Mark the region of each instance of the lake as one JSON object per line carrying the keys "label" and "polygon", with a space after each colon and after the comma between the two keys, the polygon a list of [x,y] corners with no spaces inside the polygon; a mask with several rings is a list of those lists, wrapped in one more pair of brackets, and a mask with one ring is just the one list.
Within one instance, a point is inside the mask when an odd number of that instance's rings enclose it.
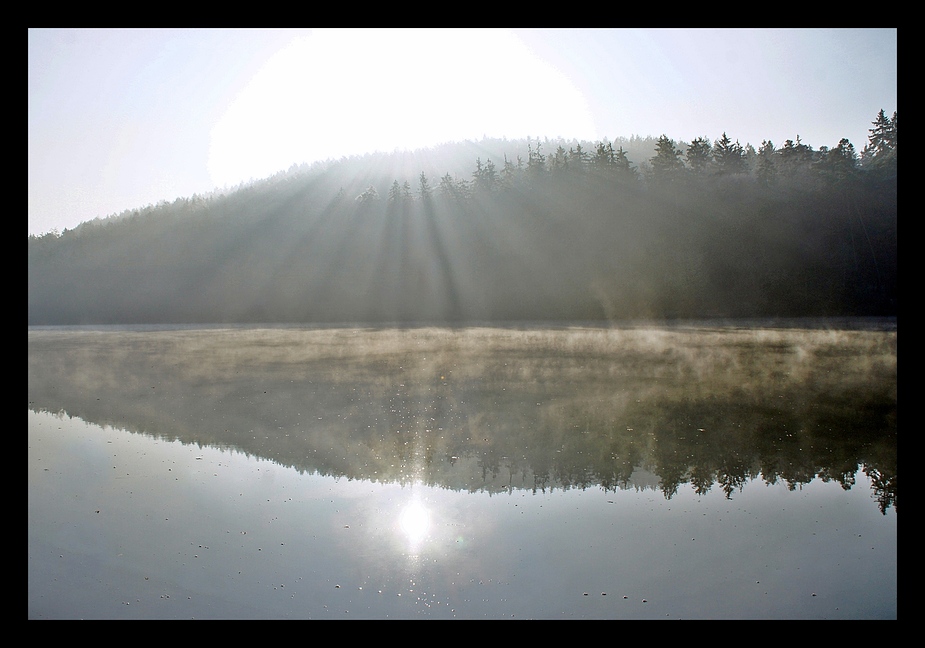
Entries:
{"label": "lake", "polygon": [[621,326],[479,325],[454,327],[264,326],[29,327],[28,335],[28,617],[36,619],[888,619],[897,618],[896,319],[762,322],[629,323]]}

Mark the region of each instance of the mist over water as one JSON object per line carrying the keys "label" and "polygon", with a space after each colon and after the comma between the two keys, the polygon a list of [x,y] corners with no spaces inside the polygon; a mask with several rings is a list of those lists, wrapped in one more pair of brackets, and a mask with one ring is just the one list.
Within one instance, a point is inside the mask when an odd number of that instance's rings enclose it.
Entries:
{"label": "mist over water", "polygon": [[[30,616],[75,616],[53,557],[87,579],[95,560],[119,563],[99,544],[78,548],[60,532],[63,519],[93,536],[99,528],[127,554],[140,581],[93,584],[99,600],[79,615],[151,618],[176,615],[234,618],[504,618],[645,618],[662,615],[701,618],[879,618],[895,616],[896,424],[896,321],[801,323],[764,327],[701,322],[671,326],[345,327],[78,327],[29,329],[30,483]],[[143,573],[165,575],[164,593],[182,582],[196,604],[174,608],[115,606],[109,595],[143,601]],[[124,525],[141,525],[152,538],[171,532],[180,519],[195,546],[165,553]],[[617,584],[639,593],[647,580],[653,583],[645,607],[614,607]],[[713,586],[745,588],[735,605],[692,593]],[[286,605],[267,608],[267,579],[288,588]],[[681,559],[696,543],[708,537],[712,549],[692,564]],[[837,575],[845,564],[869,576],[862,587]],[[829,605],[801,608],[811,596],[827,582]],[[335,615],[330,606],[350,582],[350,604]],[[125,511],[99,526],[106,505]],[[201,576],[178,576],[197,563],[206,566]],[[662,536],[660,559],[645,543]],[[105,479],[105,496],[93,493],[95,479]],[[556,556],[585,547],[558,567]],[[53,446],[71,459],[51,463]],[[694,599],[682,604],[671,590],[687,592]],[[73,509],[63,503],[74,496],[85,503]],[[540,603],[537,585],[553,596]],[[233,554],[237,570],[218,556]],[[757,580],[773,589],[750,591]]]}

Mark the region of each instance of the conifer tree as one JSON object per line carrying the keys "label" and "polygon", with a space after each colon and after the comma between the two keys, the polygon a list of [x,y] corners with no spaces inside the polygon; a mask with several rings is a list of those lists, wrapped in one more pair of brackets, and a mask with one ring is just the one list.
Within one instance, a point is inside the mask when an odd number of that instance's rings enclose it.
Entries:
{"label": "conifer tree", "polygon": [[441,178],[439,186],[440,195],[445,199],[456,198],[456,187],[453,179],[448,172],[443,176]]}
{"label": "conifer tree", "polygon": [[396,179],[391,186],[389,191],[388,198],[388,202],[396,202],[400,200],[402,196],[402,187]]}
{"label": "conifer tree", "polygon": [[429,184],[426,174],[422,171],[419,177],[419,192],[422,200],[426,201],[431,199],[433,191]]}
{"label": "conifer tree", "polygon": [[569,158],[572,168],[577,171],[582,171],[589,161],[590,157],[586,151],[585,152],[579,142],[572,150],[570,147]]}
{"label": "conifer tree", "polygon": [[638,177],[638,173],[629,160],[626,152],[621,145],[614,155],[614,162],[618,176],[623,180],[634,180]]}
{"label": "conifer tree", "polygon": [[512,161],[509,160],[506,154],[504,156],[504,161],[500,176],[500,184],[501,188],[508,190],[514,187],[517,174],[517,169]]}
{"label": "conifer tree", "polygon": [[869,129],[870,134],[869,139],[869,144],[874,156],[884,155],[893,149],[896,143],[895,130],[895,112],[893,121],[888,117],[882,108],[876,118],[872,123],[873,128]]}
{"label": "conifer tree", "polygon": [[858,159],[854,147],[847,138],[842,138],[839,143],[834,149],[821,151],[821,156],[818,164],[824,176],[830,180],[837,182],[842,182],[852,179],[856,176]]}
{"label": "conifer tree", "polygon": [[498,178],[494,163],[489,158],[484,165],[478,157],[476,163],[476,169],[473,175],[473,180],[474,188],[481,192],[490,192],[494,190],[498,182]]}
{"label": "conifer tree", "polygon": [[483,189],[491,192],[496,188],[498,181],[498,176],[495,165],[490,158],[487,158],[482,177]]}
{"label": "conifer tree", "polygon": [[798,134],[795,141],[787,139],[783,146],[776,151],[775,168],[779,174],[784,176],[790,179],[798,177],[810,169],[814,158],[814,153],[811,147],[802,143],[800,136]]}
{"label": "conifer tree", "polygon": [[528,151],[527,168],[528,172],[533,179],[537,178],[541,173],[545,171],[546,165],[546,156],[541,153],[541,145],[538,140],[534,149],[528,139]]}
{"label": "conifer tree", "polygon": [[894,110],[892,118],[887,117],[882,108],[873,123],[873,128],[869,129],[869,141],[861,152],[860,161],[861,165],[867,169],[889,174],[893,171],[896,163],[897,137],[897,114]]}
{"label": "conifer tree", "polygon": [[564,172],[568,167],[569,155],[561,144],[559,144],[554,154],[549,157],[548,162],[550,171],[554,173]]}
{"label": "conifer tree", "polygon": [[764,140],[757,152],[756,175],[758,181],[766,186],[770,185],[774,181],[775,171],[774,156],[775,152],[775,148],[773,144],[770,140]]}
{"label": "conifer tree", "polygon": [[711,162],[712,156],[712,147],[708,139],[701,137],[697,137],[689,144],[686,154],[686,161],[693,173],[697,175],[701,175],[705,174]]}
{"label": "conifer tree", "polygon": [[596,149],[595,156],[591,159],[594,166],[600,169],[604,169],[608,167],[613,167],[616,163],[612,143],[599,142]]}
{"label": "conifer tree", "polygon": [[721,138],[714,143],[713,150],[713,159],[717,168],[721,173],[732,174],[743,173],[746,169],[744,150],[737,140],[734,144],[724,131]]}
{"label": "conifer tree", "polygon": [[681,152],[675,147],[675,142],[663,134],[658,140],[656,146],[656,154],[650,160],[655,180],[661,181],[670,181],[677,177],[678,173],[683,169],[683,163],[681,159]]}

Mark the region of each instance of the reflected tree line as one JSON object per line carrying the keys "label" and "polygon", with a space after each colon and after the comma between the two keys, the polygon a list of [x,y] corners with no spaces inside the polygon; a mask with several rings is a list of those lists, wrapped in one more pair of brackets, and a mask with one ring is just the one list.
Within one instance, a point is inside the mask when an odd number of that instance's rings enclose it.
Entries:
{"label": "reflected tree line", "polygon": [[69,333],[30,334],[29,407],[171,440],[231,449],[310,473],[380,482],[423,483],[448,489],[494,493],[564,489],[658,489],[669,499],[688,486],[701,495],[718,488],[730,499],[755,479],[796,489],[817,479],[852,489],[859,471],[869,475],[880,511],[896,508],[896,389],[895,332],[777,332],[768,340],[753,332],[701,334],[590,331],[461,333],[454,337],[447,330],[363,331],[218,331],[181,334]]}
{"label": "reflected tree line", "polygon": [[869,141],[859,153],[848,140],[815,149],[797,137],[778,146],[766,140],[757,149],[723,134],[713,141],[701,136],[687,143],[662,137],[592,142],[557,140],[482,140],[408,153],[374,154],[289,169],[272,177],[206,196],[198,195],[85,223],[74,230],[29,237],[28,309],[30,324],[192,322],[340,322],[605,319],[896,314],[896,116],[881,111],[871,124]]}

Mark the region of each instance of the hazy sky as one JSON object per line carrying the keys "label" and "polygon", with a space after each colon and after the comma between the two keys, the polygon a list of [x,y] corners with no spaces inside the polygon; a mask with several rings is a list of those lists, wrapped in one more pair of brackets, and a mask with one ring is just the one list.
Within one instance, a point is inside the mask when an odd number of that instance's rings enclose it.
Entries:
{"label": "hazy sky", "polygon": [[594,140],[639,134],[689,141],[699,135],[714,140],[725,132],[734,140],[759,146],[766,138],[778,146],[797,136],[817,150],[847,137],[859,151],[867,143],[869,125],[879,110],[897,111],[897,29],[612,29],[590,30],[425,29],[401,30],[205,29],[30,29],[28,36],[28,230],[33,234],[73,227],[83,221],[272,174],[297,163],[482,137],[561,137]]}

